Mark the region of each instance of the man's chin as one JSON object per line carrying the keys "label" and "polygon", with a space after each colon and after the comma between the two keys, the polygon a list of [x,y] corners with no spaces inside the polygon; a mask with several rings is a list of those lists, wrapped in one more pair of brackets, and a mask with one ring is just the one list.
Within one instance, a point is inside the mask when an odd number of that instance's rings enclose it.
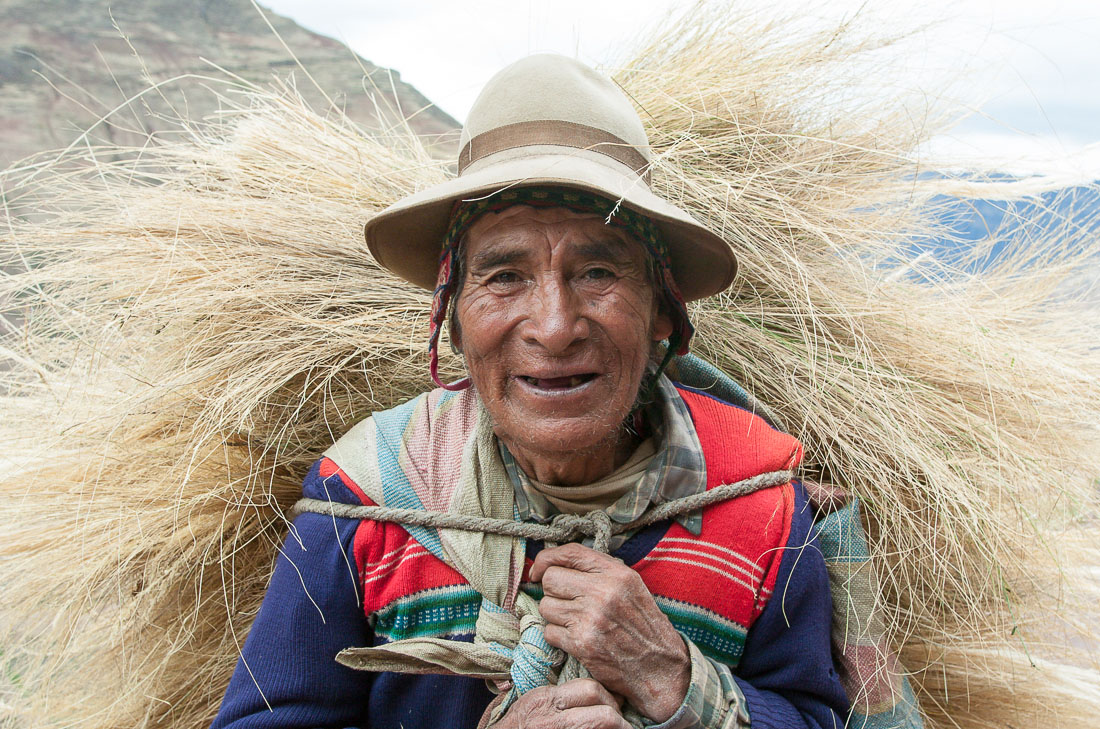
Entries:
{"label": "man's chin", "polygon": [[596,453],[617,447],[622,431],[619,423],[594,423],[591,417],[539,417],[532,415],[530,419],[518,419],[511,428],[499,429],[497,434],[512,451],[519,449],[545,457],[559,457],[565,459],[573,459],[579,456]]}
{"label": "man's chin", "polygon": [[487,406],[497,434],[513,453],[518,449],[532,454],[569,460],[617,447],[622,435],[622,423],[633,403],[625,400],[608,379],[600,378],[564,392],[541,392],[527,383],[515,383],[505,391],[507,396]]}

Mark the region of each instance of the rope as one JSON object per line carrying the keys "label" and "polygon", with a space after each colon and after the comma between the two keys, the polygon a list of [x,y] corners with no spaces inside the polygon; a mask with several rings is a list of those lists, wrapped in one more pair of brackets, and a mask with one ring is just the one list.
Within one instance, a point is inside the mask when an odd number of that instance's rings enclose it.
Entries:
{"label": "rope", "polygon": [[584,537],[593,537],[595,551],[607,553],[611,537],[625,532],[644,527],[772,486],[784,484],[793,478],[792,471],[775,471],[758,475],[735,483],[723,485],[653,507],[637,519],[624,523],[613,522],[605,511],[597,510],[583,516],[566,514],[557,515],[549,524],[526,523],[488,517],[382,506],[352,505],[310,498],[299,499],[291,510],[291,518],[306,512],[352,519],[365,519],[404,525],[470,531],[539,540],[550,543],[562,544]]}

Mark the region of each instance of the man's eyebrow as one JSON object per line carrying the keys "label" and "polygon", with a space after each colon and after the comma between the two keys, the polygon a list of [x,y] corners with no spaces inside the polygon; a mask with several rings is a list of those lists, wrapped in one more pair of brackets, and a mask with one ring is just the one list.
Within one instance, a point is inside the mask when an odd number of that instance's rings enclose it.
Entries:
{"label": "man's eyebrow", "polygon": [[629,249],[629,243],[617,238],[608,238],[583,243],[578,245],[577,250],[583,257],[587,258],[612,262],[622,262],[630,258]]}
{"label": "man's eyebrow", "polygon": [[527,257],[528,253],[524,249],[497,247],[488,248],[477,253],[470,259],[470,270],[481,270],[513,264]]}
{"label": "man's eyebrow", "polygon": [[[576,252],[585,259],[621,263],[630,259],[629,242],[613,237],[583,242],[577,245]],[[502,266],[512,265],[529,257],[529,251],[523,248],[509,247],[498,245],[489,247],[471,256],[469,265],[470,271],[480,271]]]}

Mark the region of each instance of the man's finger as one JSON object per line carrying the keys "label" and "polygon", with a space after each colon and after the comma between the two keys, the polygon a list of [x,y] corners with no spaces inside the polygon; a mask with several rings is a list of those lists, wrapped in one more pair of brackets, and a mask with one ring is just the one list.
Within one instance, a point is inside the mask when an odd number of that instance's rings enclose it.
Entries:
{"label": "man's finger", "polygon": [[552,646],[573,655],[578,651],[578,643],[570,629],[561,625],[548,622],[544,628],[544,635],[547,642]]}
{"label": "man's finger", "polygon": [[550,597],[544,597],[539,604],[539,613],[548,624],[552,624],[564,627],[568,627],[573,621],[572,616],[576,614],[578,609],[576,605],[573,601]]}
{"label": "man's finger", "polygon": [[618,710],[621,704],[621,700],[612,695],[609,691],[598,682],[590,678],[577,678],[559,685],[555,689],[552,704],[557,710],[564,710],[577,707],[585,707],[603,705]]}
{"label": "man's finger", "polygon": [[599,579],[591,573],[578,571],[557,565],[552,565],[544,571],[541,579],[544,595],[566,600],[576,599],[588,593],[592,588],[592,579]]}
{"label": "man's finger", "polygon": [[600,704],[596,706],[587,706],[567,709],[556,716],[553,727],[563,729],[631,729],[631,725],[624,719],[617,708]]}
{"label": "man's finger", "polygon": [[551,566],[558,566],[583,572],[601,572],[612,566],[618,561],[613,558],[602,554],[580,544],[571,543],[557,547],[542,550],[536,557],[530,571],[530,579],[535,582],[542,582],[544,572]]}

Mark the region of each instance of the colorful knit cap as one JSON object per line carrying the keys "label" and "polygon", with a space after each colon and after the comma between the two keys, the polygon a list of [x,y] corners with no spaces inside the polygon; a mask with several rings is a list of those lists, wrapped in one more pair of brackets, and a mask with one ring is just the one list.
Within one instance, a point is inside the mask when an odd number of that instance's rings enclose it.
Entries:
{"label": "colorful knit cap", "polygon": [[562,207],[578,213],[597,214],[605,218],[606,223],[625,231],[642,244],[648,254],[654,280],[661,285],[661,293],[673,321],[673,327],[666,355],[658,371],[662,371],[672,356],[687,354],[694,330],[689,320],[684,301],[671,271],[671,261],[668,247],[657,225],[647,217],[602,196],[570,188],[542,187],[521,187],[509,189],[479,200],[456,202],[452,211],[449,227],[444,239],[431,312],[429,347],[431,377],[436,384],[448,390],[462,390],[470,385],[469,377],[450,384],[442,383],[438,376],[438,342],[451,297],[458,282],[454,280],[454,262],[465,233],[474,222],[486,213],[496,213],[515,205],[525,205],[533,207]]}

